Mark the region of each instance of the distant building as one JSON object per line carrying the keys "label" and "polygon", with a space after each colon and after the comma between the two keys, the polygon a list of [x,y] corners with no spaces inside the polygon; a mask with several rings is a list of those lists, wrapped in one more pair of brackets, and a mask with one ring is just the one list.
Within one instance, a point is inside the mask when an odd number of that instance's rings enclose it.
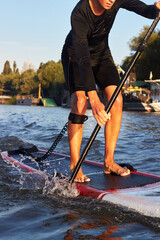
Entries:
{"label": "distant building", "polygon": [[5,104],[13,97],[5,95],[0,95],[0,104]]}

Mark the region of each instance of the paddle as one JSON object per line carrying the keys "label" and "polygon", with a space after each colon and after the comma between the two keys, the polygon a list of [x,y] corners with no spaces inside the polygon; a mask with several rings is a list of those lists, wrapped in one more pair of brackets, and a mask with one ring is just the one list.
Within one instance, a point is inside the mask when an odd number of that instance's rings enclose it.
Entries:
{"label": "paddle", "polygon": [[[160,11],[159,11],[156,18],[155,19],[149,29],[144,38],[140,44],[129,65],[119,85],[115,90],[105,110],[108,114],[110,110],[114,103],[124,84],[130,72],[140,55],[143,51],[146,46],[147,46],[147,42],[149,38],[154,30],[159,21],[160,17]],[[99,131],[101,127],[97,124],[89,139],[87,144],[83,151],[79,160],[78,160],[77,164],[74,169],[69,180],[70,183],[73,183],[82,164],[91,146]]]}

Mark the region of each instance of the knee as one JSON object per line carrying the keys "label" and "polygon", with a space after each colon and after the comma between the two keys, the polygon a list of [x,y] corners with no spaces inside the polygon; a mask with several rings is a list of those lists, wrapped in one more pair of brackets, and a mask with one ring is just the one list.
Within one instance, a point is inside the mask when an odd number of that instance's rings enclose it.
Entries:
{"label": "knee", "polygon": [[123,98],[121,92],[116,99],[113,105],[112,109],[113,111],[118,113],[122,112],[123,106]]}
{"label": "knee", "polygon": [[72,105],[72,109],[74,113],[79,114],[85,114],[85,113],[87,109],[87,97],[84,95],[79,95],[81,94],[77,95],[76,96],[73,100]]}

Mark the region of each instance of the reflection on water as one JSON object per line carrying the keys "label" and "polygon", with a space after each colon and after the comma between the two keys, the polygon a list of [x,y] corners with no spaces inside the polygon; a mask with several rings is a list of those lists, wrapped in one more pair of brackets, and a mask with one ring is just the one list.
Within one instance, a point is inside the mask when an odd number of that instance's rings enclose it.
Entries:
{"label": "reflection on water", "polygon": [[[89,198],[60,196],[55,190],[52,194],[43,193],[42,189],[30,189],[26,187],[20,188],[20,173],[12,167],[0,159],[0,231],[2,240],[36,239],[40,240],[55,239],[114,239],[118,240],[123,239],[130,239],[134,240],[142,238],[147,240],[160,238],[160,220],[146,217],[137,214],[108,203],[104,203]],[[37,107],[7,106],[0,105],[0,126],[1,132],[0,149],[4,150],[9,144],[17,146],[17,142],[9,142],[10,136],[15,136],[26,141],[34,144],[40,148],[48,149],[52,144],[55,138],[67,121],[68,115],[71,109]],[[160,174],[160,113],[151,113],[123,112],[123,118],[122,125],[115,153],[115,160],[118,162],[127,162],[131,164],[140,171],[144,171],[157,174]],[[91,148],[87,156],[88,159],[103,162],[104,154],[104,138],[103,134],[104,128],[102,127]],[[83,148],[88,140],[92,131],[96,124],[90,109],[88,112],[89,119],[84,125]],[[63,139],[56,148],[57,152],[69,154],[67,135],[65,135]]]}
{"label": "reflection on water", "polygon": [[[74,226],[68,230],[66,236],[63,238],[66,240],[76,239],[77,234],[79,237],[79,239],[88,239],[97,239],[102,240],[100,239],[105,239],[114,240],[113,235],[116,236],[116,232],[121,232],[117,225],[113,225],[111,221],[105,217],[106,218],[101,218],[99,222],[99,219],[97,222],[97,218],[87,219],[87,222],[82,222],[80,218],[75,214],[71,213],[69,213],[67,214],[68,222],[72,222],[76,223],[75,226]],[[119,240],[123,240],[123,238],[119,237],[118,238]]]}

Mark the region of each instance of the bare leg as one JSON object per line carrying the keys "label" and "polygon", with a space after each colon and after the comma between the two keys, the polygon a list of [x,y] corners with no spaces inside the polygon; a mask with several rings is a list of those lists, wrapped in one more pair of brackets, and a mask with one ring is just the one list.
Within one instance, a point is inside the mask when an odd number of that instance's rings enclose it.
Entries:
{"label": "bare leg", "polygon": [[[117,164],[115,163],[114,158],[114,154],[120,129],[122,120],[122,110],[123,102],[121,93],[120,93],[112,107],[110,112],[111,114],[111,120],[110,120],[106,123],[105,130],[105,150],[104,169],[104,173],[109,174],[107,173],[113,172],[119,175],[124,176],[130,174],[130,171],[121,167]],[[116,87],[117,86],[109,86],[104,90],[104,94],[106,101],[109,101]]]}
{"label": "bare leg", "polygon": [[[79,159],[80,155],[80,149],[82,140],[83,130],[83,124],[72,124],[70,120],[69,122],[68,129],[68,134],[70,149],[71,160],[70,167],[71,171],[74,169]],[[72,94],[72,108],[71,112],[76,114],[83,115],[85,114],[87,107],[87,100],[84,91],[79,91],[77,92]],[[90,179],[85,176],[82,171],[82,169],[80,169],[75,179],[75,181],[80,182],[90,181]]]}

